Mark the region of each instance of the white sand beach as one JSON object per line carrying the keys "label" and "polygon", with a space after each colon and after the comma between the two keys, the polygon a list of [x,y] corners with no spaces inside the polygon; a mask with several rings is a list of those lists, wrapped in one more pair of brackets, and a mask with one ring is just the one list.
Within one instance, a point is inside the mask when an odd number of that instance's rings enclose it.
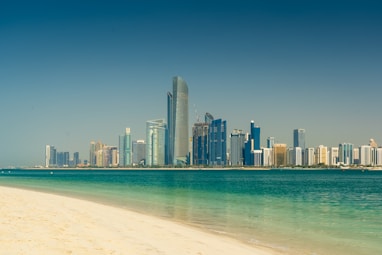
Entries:
{"label": "white sand beach", "polygon": [[268,248],[250,246],[236,240],[206,232],[174,222],[122,209],[77,199],[32,191],[4,187],[0,187],[0,255],[43,254],[103,254],[172,254],[176,255],[187,254],[212,254],[259,255],[280,254]]}

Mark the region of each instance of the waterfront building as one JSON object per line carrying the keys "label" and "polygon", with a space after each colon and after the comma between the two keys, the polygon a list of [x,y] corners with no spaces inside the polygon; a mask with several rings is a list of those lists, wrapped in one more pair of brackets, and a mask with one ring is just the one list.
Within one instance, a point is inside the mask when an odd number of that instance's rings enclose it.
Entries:
{"label": "waterfront building", "polygon": [[337,166],[339,161],[339,148],[337,147],[331,147],[329,151],[329,165],[332,166]]}
{"label": "waterfront building", "polygon": [[230,161],[232,166],[243,166],[244,162],[244,149],[245,135],[242,130],[240,130],[234,129],[230,137],[231,147],[231,151],[230,155],[231,160]]}
{"label": "waterfront building", "polygon": [[268,166],[272,166],[273,164],[273,148],[262,148],[262,158],[263,166],[268,167]]}
{"label": "waterfront building", "polygon": [[252,120],[250,125],[251,135],[251,139],[255,140],[254,141],[252,150],[260,150],[260,127],[256,125],[255,124],[253,120]]}
{"label": "waterfront building", "polygon": [[104,154],[103,149],[99,149],[101,150],[97,150],[95,154],[96,154],[96,166],[98,167],[102,167],[104,166],[104,162],[103,158]]}
{"label": "waterfront building", "polygon": [[303,158],[302,148],[300,147],[295,147],[291,150],[293,151],[293,156],[292,154],[293,160],[292,165],[297,166],[302,166],[303,159],[302,156]]}
{"label": "waterfront building", "polygon": [[166,125],[163,119],[158,119],[156,120],[151,120],[146,122],[146,160],[146,165],[151,166],[161,166],[165,165],[165,143]]}
{"label": "waterfront building", "polygon": [[96,143],[93,141],[90,142],[89,159],[88,164],[91,166],[95,166],[96,164]]}
{"label": "waterfront building", "polygon": [[262,150],[254,150],[251,152],[253,159],[253,166],[257,166],[258,167],[263,165],[262,160]]}
{"label": "waterfront building", "polygon": [[299,147],[303,150],[305,150],[306,146],[305,135],[305,129],[294,129],[293,132],[293,147]]}
{"label": "waterfront building", "polygon": [[56,167],[57,165],[57,152],[54,146],[48,145],[46,145],[45,152],[45,166],[46,168],[51,167]]}
{"label": "waterfront building", "polygon": [[304,154],[305,158],[305,165],[310,166],[312,166],[316,164],[315,157],[315,149],[313,148],[306,148],[305,151],[305,156]]}
{"label": "waterfront building", "polygon": [[365,166],[369,166],[372,165],[372,154],[371,156],[372,149],[371,151],[372,147],[369,145],[362,145],[359,149],[359,165]]}
{"label": "waterfront building", "polygon": [[286,163],[287,161],[286,165],[292,165],[294,164],[293,160],[294,162],[294,149],[293,147],[289,147],[288,149],[287,147],[287,158]]}
{"label": "waterfront building", "polygon": [[380,147],[375,150],[377,150],[376,155],[377,153],[376,160],[376,165],[378,166],[382,166],[382,148]]}
{"label": "waterfront building", "polygon": [[130,128],[126,128],[125,130],[125,134],[119,136],[119,166],[122,167],[130,166],[131,164],[132,157],[131,146],[131,133]]}
{"label": "waterfront building", "polygon": [[353,148],[353,163],[351,164],[358,165],[360,164],[360,149],[358,147],[354,147],[356,148]]}
{"label": "waterfront building", "polygon": [[144,140],[137,140],[132,142],[132,155],[133,155],[132,159],[132,163],[134,166],[141,165],[145,165],[146,149],[146,144]]}
{"label": "waterfront building", "polygon": [[247,134],[247,138],[245,142],[244,143],[244,165],[248,166],[253,165],[252,157],[251,156],[251,152],[254,145],[253,144],[253,139],[250,139],[250,135]]}
{"label": "waterfront building", "polygon": [[195,123],[192,129],[192,159],[191,161],[193,165],[207,165],[208,163],[208,142],[209,124],[207,123]]}
{"label": "waterfront building", "polygon": [[69,152],[57,152],[57,166],[60,167],[68,167],[69,165]]}
{"label": "waterfront building", "polygon": [[260,127],[255,125],[254,121],[252,120],[250,124],[250,134],[249,134],[244,146],[245,151],[244,154],[244,164],[247,165],[254,165],[253,156],[253,154],[252,156],[254,150],[260,150]]}
{"label": "waterfront building", "polygon": [[189,153],[188,140],[189,142],[188,127],[188,87],[185,81],[181,77],[177,76],[173,78],[173,92],[167,94],[167,118],[166,159],[166,163],[174,165],[182,165],[186,164]]}
{"label": "waterfront building", "polygon": [[377,159],[378,155],[377,151],[378,145],[374,139],[372,137],[369,141],[369,144],[371,148],[371,164],[372,166],[376,166],[377,164]]}
{"label": "waterfront building", "polygon": [[117,167],[118,165],[118,148],[115,146],[110,146],[104,145],[102,149],[98,151],[100,152],[99,154],[101,158],[99,159],[97,167]]}
{"label": "waterfront building", "polygon": [[274,144],[273,149],[273,156],[274,162],[273,162],[275,167],[285,167],[287,163],[287,145],[285,144]]}
{"label": "waterfront building", "polygon": [[80,164],[81,162],[79,156],[79,152],[74,152],[73,157],[73,166],[76,166]]}
{"label": "waterfront building", "polygon": [[227,163],[227,156],[226,152],[227,148],[226,142],[227,138],[226,129],[226,120],[222,121],[222,119],[215,119],[217,120],[213,120],[209,126],[209,140],[208,144],[209,154],[209,165],[214,166],[225,166]]}
{"label": "waterfront building", "polygon": [[267,148],[273,148],[273,146],[275,142],[275,138],[273,137],[268,137],[267,140]]}
{"label": "waterfront building", "polygon": [[293,132],[293,147],[300,147],[302,152],[302,160],[301,165],[305,165],[305,161],[304,160],[305,156],[304,155],[306,147],[305,130],[300,128],[298,129],[294,129]]}
{"label": "waterfront building", "polygon": [[328,150],[326,146],[320,145],[316,148],[316,158],[315,160],[316,164],[321,165],[328,165]]}
{"label": "waterfront building", "polygon": [[340,164],[347,165],[351,165],[354,163],[353,158],[353,144],[349,143],[341,143],[343,144],[339,144],[339,160]]}

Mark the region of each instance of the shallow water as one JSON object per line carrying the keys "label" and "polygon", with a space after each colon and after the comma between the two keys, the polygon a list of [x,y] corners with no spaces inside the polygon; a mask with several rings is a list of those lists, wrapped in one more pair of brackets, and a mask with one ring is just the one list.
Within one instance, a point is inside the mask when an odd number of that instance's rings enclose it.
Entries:
{"label": "shallow water", "polygon": [[287,254],[382,254],[382,172],[340,171],[333,170],[323,171],[207,171],[133,171],[91,170],[77,171],[49,170],[41,171],[33,170],[4,170],[0,175],[0,185],[23,187],[84,198],[186,223],[213,232],[230,236],[246,242],[275,248]]}

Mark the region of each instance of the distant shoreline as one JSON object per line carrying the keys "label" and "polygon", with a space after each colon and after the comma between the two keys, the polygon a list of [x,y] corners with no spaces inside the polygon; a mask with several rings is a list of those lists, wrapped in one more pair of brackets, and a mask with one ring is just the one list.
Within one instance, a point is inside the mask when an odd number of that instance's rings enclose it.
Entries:
{"label": "distant shoreline", "polygon": [[311,168],[307,167],[288,167],[278,168],[256,167],[194,167],[158,167],[154,168],[136,167],[98,167],[67,167],[55,168],[33,167],[22,167],[18,168],[2,168],[1,171],[8,170],[47,170],[54,171],[52,170],[83,171],[87,170],[92,171],[102,170],[121,171],[148,171],[152,170],[175,171],[183,170],[185,171],[189,170],[194,171],[254,171],[287,170],[292,170],[299,171],[304,170],[321,171],[331,170],[354,171],[382,171],[382,167],[346,167],[342,168],[338,167],[328,167],[324,168],[314,167]]}

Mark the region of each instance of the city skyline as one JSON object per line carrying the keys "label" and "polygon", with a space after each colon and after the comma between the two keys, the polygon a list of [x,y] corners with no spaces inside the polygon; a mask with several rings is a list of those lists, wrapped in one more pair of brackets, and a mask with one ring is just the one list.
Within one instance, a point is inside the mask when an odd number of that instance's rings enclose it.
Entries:
{"label": "city skyline", "polygon": [[340,143],[351,143],[357,146],[366,145],[371,137],[381,144],[382,138],[382,121],[379,117],[382,71],[382,11],[381,4],[375,1],[295,1],[291,2],[277,1],[268,2],[258,1],[189,1],[176,2],[172,1],[142,1],[138,3],[113,1],[92,3],[65,1],[24,1],[1,3],[0,77],[1,91],[0,167],[44,165],[44,146],[49,143],[62,151],[78,151],[83,159],[89,154],[89,142],[101,140],[107,144],[118,145],[118,135],[127,127],[131,127],[131,140],[145,139],[146,121],[166,118],[166,92],[171,83],[171,77],[178,75],[186,79],[189,89],[189,133],[194,122],[207,111],[227,121],[227,134],[237,129],[249,132],[248,122],[253,119],[261,128],[261,145],[265,146],[267,137],[275,137],[275,143],[293,144],[292,130],[298,128],[306,129],[306,147],[322,145],[336,147]]}

